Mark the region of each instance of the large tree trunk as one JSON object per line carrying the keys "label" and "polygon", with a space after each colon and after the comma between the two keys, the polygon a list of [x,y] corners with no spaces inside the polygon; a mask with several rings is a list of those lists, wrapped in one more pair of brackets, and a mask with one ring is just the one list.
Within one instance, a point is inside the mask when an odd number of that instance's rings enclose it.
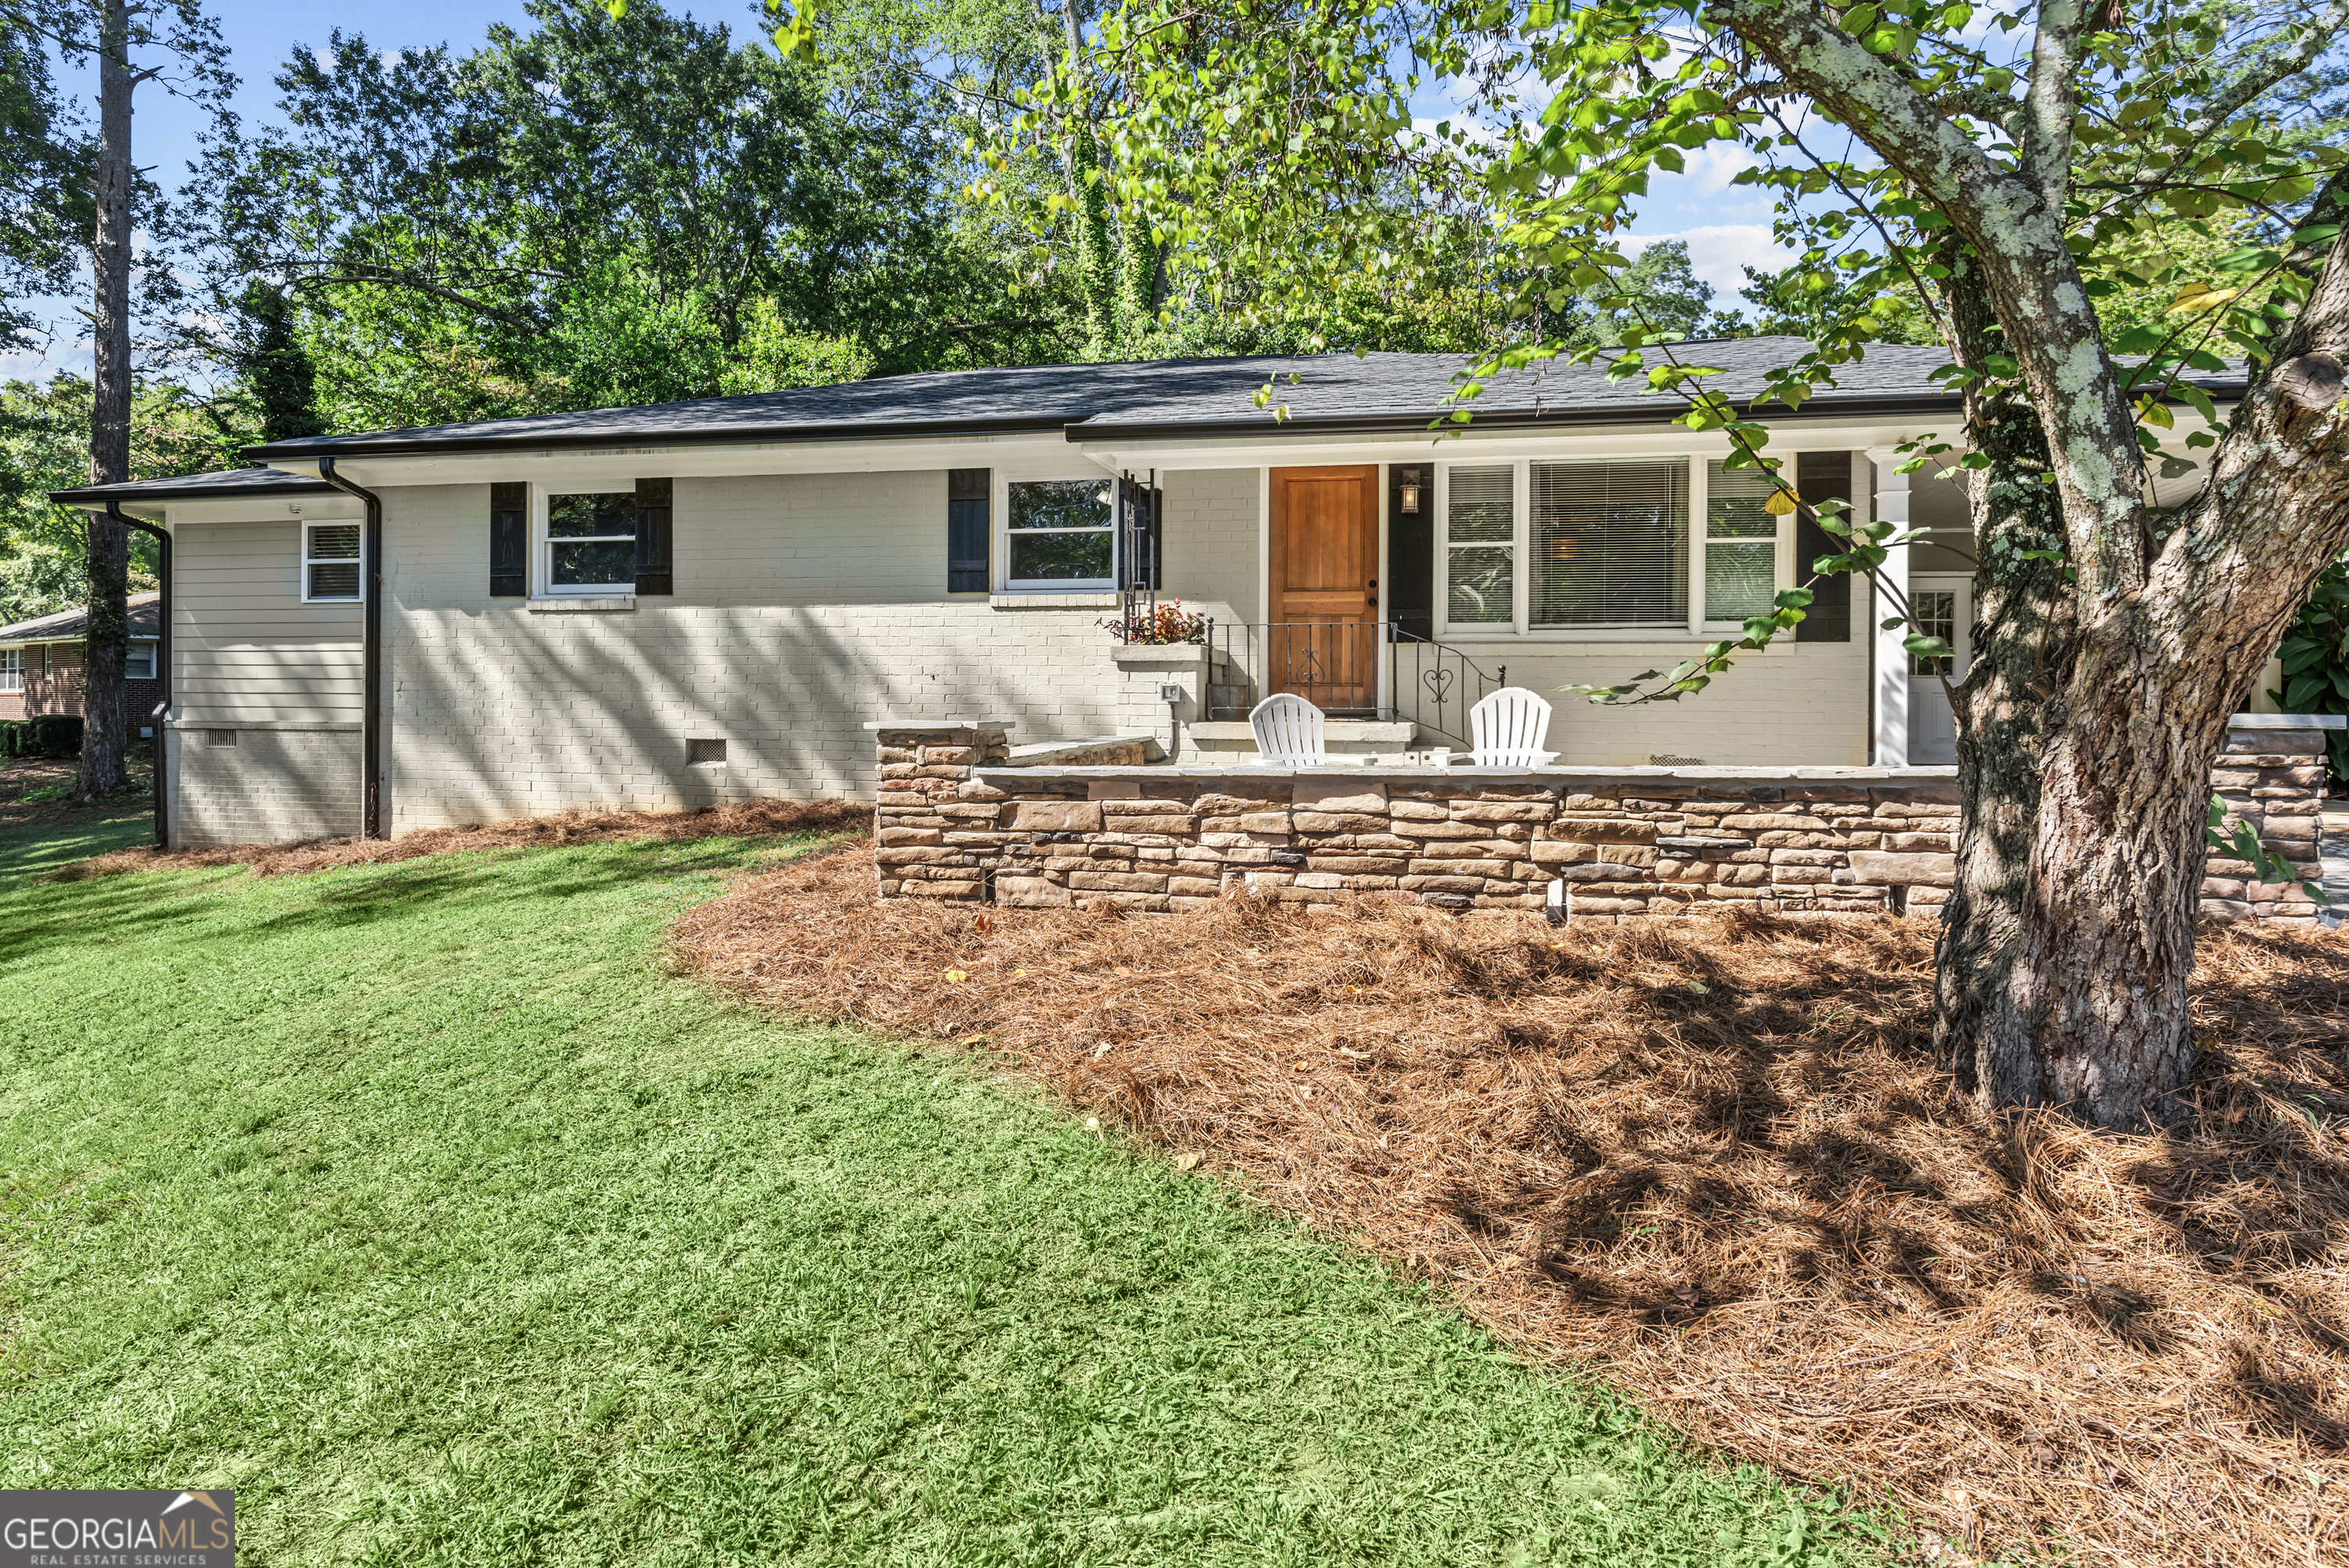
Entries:
{"label": "large tree trunk", "polygon": [[[92,483],[118,483],[129,478],[132,370],[130,362],[129,281],[131,260],[131,102],[134,81],[127,57],[129,15],[124,0],[103,0],[99,71],[100,127],[95,175],[93,416],[90,473]],[[128,531],[117,522],[92,517],[86,561],[88,625],[83,686],[84,737],[78,783],[82,795],[102,794],[127,788],[124,673],[127,646]]]}
{"label": "large tree trunk", "polygon": [[2311,579],[2349,543],[2349,417],[2341,368],[2349,356],[2349,248],[2336,244],[2301,322],[2278,354],[2278,370],[2248,395],[2213,455],[2203,490],[2160,531],[2148,527],[2143,586],[2084,602],[2021,551],[2061,541],[2061,526],[2033,517],[2034,420],[1994,406],[1971,408],[1974,438],[1992,463],[1976,478],[1976,518],[1983,552],[1976,664],[1960,692],[1961,821],[1957,877],[1938,964],[1937,1034],[1964,1083],[1988,1106],[2063,1105],[2104,1126],[2127,1126],[2162,1116],[2194,1065],[2187,995],[2206,852],[2202,826],[2227,721],[2301,604]]}

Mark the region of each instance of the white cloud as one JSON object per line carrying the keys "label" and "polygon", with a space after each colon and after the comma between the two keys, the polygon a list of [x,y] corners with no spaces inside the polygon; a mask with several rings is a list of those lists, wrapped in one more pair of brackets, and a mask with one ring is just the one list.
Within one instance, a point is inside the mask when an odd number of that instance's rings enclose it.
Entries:
{"label": "white cloud", "polygon": [[1741,144],[1714,141],[1686,153],[1683,176],[1699,194],[1716,194],[1730,190],[1734,177],[1744,170],[1758,166],[1761,160]]}
{"label": "white cloud", "polygon": [[1681,240],[1688,244],[1692,269],[1698,279],[1713,286],[1715,308],[1738,307],[1738,291],[1746,284],[1742,268],[1749,266],[1764,271],[1778,271],[1796,259],[1795,253],[1775,242],[1769,223],[1704,225],[1671,233],[1626,236],[1622,242],[1625,252],[1635,255],[1649,245],[1664,241]]}

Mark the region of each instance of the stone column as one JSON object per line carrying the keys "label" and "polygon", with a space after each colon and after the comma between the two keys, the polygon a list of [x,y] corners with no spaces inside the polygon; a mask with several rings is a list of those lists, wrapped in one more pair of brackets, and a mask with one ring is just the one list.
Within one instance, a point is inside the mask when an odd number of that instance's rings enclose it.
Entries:
{"label": "stone column", "polygon": [[2239,713],[2230,720],[2225,748],[2213,769],[2212,789],[2228,808],[2223,831],[2230,834],[2239,820],[2251,823],[2267,850],[2291,862],[2295,882],[2270,884],[2253,881],[2255,868],[2213,851],[2202,886],[2201,911],[2206,917],[2222,920],[2316,923],[2319,911],[2301,889],[2300,881],[2321,882],[2323,876],[2321,843],[2327,728],[2343,727],[2341,717]]}
{"label": "stone column", "polygon": [[[1870,634],[1875,640],[1875,680],[1871,701],[1872,748],[1870,762],[1876,767],[1900,768],[1909,763],[1909,655],[1903,645],[1911,629],[1902,626],[1882,630],[1882,623],[1899,612],[1891,593],[1878,590],[1866,596],[1870,612]],[[1891,447],[1869,448],[1866,454],[1876,473],[1872,521],[1907,528],[1909,519],[1909,476],[1897,470],[1905,457]],[[1878,573],[1886,587],[1906,599],[1909,562],[1907,549],[1893,549]]]}
{"label": "stone column", "polygon": [[864,727],[876,733],[877,793],[874,857],[882,897],[914,896],[969,900],[986,899],[992,872],[999,862],[997,802],[973,798],[986,792],[969,787],[971,770],[980,765],[1008,761],[1008,719],[884,721]]}

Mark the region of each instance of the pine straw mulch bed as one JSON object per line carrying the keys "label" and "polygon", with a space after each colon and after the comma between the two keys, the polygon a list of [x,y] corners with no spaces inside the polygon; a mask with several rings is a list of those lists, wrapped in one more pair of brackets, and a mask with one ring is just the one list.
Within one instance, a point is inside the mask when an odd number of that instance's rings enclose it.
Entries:
{"label": "pine straw mulch bed", "polygon": [[150,848],[123,850],[78,861],[49,873],[49,880],[67,881],[135,872],[244,865],[261,876],[310,872],[350,866],[385,863],[455,851],[635,841],[675,841],[816,832],[870,831],[871,806],[838,800],[800,801],[761,799],[680,812],[572,811],[484,825],[421,830],[388,840],[336,839],[293,845],[254,846],[158,852]]}
{"label": "pine straw mulch bed", "polygon": [[1320,915],[1238,899],[1183,916],[1012,911],[878,899],[862,845],[749,881],[671,929],[673,962],[764,1006],[955,1043],[1018,1068],[1405,1268],[1457,1288],[1469,1309],[1528,1351],[1591,1360],[1651,1409],[1720,1449],[1897,1505],[1929,1528],[1927,1556],[2040,1555],[2126,1563],[2349,1562],[2349,942],[2342,935],[2210,934],[2194,1015],[2204,1051],[2186,1120],[2164,1133],[2104,1135],[2047,1113],[1985,1119],[1957,1094],[1929,1045],[1931,926],[1887,919],[1708,919],[1555,934],[1527,916],[1460,919],[1371,899]]}

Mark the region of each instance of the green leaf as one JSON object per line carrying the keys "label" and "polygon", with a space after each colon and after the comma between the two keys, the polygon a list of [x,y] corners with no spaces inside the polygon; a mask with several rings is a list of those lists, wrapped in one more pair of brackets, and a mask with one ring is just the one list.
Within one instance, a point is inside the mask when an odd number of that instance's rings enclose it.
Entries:
{"label": "green leaf", "polygon": [[1912,634],[1903,641],[1903,648],[1913,656],[1920,659],[1953,656],[1953,651],[1945,639],[1917,634]]}

